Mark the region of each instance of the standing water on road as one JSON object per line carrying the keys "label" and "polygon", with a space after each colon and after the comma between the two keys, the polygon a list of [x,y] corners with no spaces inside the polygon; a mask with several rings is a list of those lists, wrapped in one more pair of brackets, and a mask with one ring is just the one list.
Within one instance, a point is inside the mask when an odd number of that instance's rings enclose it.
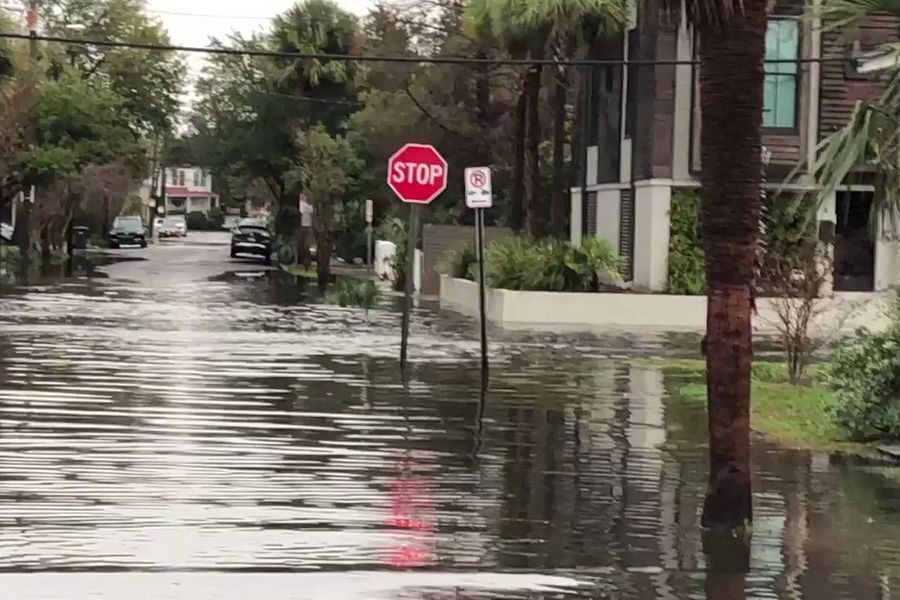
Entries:
{"label": "standing water on road", "polygon": [[138,260],[104,266],[108,279],[52,284],[0,292],[0,597],[21,599],[126,598],[395,599],[482,598],[722,598],[888,599],[900,594],[900,477],[885,470],[838,464],[823,453],[784,450],[758,439],[754,449],[756,519],[748,573],[728,567],[742,558],[704,551],[698,524],[706,478],[705,417],[669,395],[679,384],[675,375],[630,363],[627,357],[668,352],[678,343],[671,337],[494,334],[491,389],[481,398],[475,326],[423,308],[415,314],[408,380],[398,373],[399,315],[389,310],[364,312],[328,306],[291,304],[261,267],[228,261],[223,245],[177,245],[153,247]]}

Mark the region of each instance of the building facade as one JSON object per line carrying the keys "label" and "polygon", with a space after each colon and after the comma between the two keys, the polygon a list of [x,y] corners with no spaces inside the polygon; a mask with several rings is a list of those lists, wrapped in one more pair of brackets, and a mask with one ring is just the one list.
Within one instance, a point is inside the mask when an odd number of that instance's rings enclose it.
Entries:
{"label": "building facade", "polygon": [[[636,286],[660,292],[666,289],[672,197],[682,190],[699,189],[700,159],[700,123],[698,67],[691,64],[661,64],[620,67],[591,67],[587,79],[591,108],[585,132],[588,141],[585,186],[572,189],[571,238],[575,244],[588,234],[605,238],[618,247],[627,265],[627,274]],[[882,88],[879,76],[858,72],[854,58],[883,43],[897,40],[898,25],[888,17],[872,17],[856,32],[823,32],[818,21],[803,16],[803,0],[778,0],[770,16],[765,55],[770,60],[830,58],[839,60],[768,63],[764,88],[763,143],[770,157],[766,169],[767,191],[809,192],[816,189],[808,168],[815,164],[818,143],[847,122],[857,101],[875,98]],[[818,215],[820,230],[834,245],[835,290],[869,291],[887,288],[900,280],[899,248],[890,220],[871,214],[874,187],[862,175],[821,203]],[[689,62],[696,58],[694,32],[662,14],[654,0],[639,0],[632,9],[626,33],[598,47],[591,58]]]}
{"label": "building facade", "polygon": [[[165,175],[165,196],[164,215],[184,215],[194,212],[199,212],[208,215],[210,210],[219,206],[219,196],[213,192],[211,174],[205,169],[198,167],[167,167]],[[153,197],[161,198],[162,177],[145,180],[140,193],[146,204],[150,204]]]}

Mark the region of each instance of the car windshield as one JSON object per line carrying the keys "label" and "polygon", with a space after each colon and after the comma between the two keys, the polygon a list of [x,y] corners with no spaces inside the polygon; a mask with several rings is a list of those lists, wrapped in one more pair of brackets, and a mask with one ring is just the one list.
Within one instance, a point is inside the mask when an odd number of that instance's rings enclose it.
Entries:
{"label": "car windshield", "polygon": [[165,221],[167,225],[176,226],[185,224],[185,219],[182,217],[168,217]]}
{"label": "car windshield", "polygon": [[131,232],[140,232],[143,228],[142,220],[138,217],[120,217],[115,220],[114,224],[114,228],[120,230]]}
{"label": "car windshield", "polygon": [[260,219],[244,219],[239,222],[238,227],[241,229],[248,229],[267,230],[267,225],[265,221]]}

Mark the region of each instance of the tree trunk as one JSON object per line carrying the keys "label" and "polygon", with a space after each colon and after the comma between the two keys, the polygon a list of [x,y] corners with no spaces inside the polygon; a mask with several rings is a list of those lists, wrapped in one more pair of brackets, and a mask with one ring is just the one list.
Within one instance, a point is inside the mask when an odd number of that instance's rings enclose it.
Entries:
{"label": "tree trunk", "polygon": [[702,127],[701,137],[703,202],[702,217],[708,295],[707,346],[708,417],[710,452],[709,486],[704,508],[703,526],[716,529],[741,529],[752,521],[750,454],[750,376],[752,357],[752,327],[751,318],[763,175],[761,163],[761,135],[766,24],[766,0],[743,0],[743,14],[737,14],[723,26],[700,23],[700,76]]}
{"label": "tree trunk", "polygon": [[513,151],[514,162],[513,179],[511,183],[512,191],[511,198],[512,202],[511,211],[511,226],[514,232],[518,233],[522,230],[524,223],[524,204],[525,140],[527,109],[528,98],[524,86],[518,98],[516,109],[514,146]]}
{"label": "tree trunk", "polygon": [[566,229],[566,206],[568,196],[566,182],[565,162],[566,122],[568,82],[566,67],[557,67],[555,87],[552,174],[551,208],[552,212],[551,231],[554,236],[561,238],[565,237]]}
{"label": "tree trunk", "polygon": [[538,238],[544,234],[544,225],[540,203],[540,152],[541,130],[539,114],[539,108],[541,81],[541,67],[536,65],[529,68],[526,76],[524,92],[526,96],[524,183],[525,226],[527,233],[533,237]]}

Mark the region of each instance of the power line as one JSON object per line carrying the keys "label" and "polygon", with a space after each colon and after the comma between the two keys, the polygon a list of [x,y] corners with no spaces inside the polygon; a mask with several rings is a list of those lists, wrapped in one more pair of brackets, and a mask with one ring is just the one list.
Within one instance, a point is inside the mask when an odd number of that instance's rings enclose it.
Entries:
{"label": "power line", "polygon": [[269,21],[274,19],[276,17],[269,17],[242,15],[232,15],[212,14],[187,12],[156,10],[146,9],[146,12],[153,14],[173,16],[220,19],[252,20],[257,21]]}
{"label": "power line", "polygon": [[[685,66],[700,65],[700,60],[677,60],[577,59],[561,60],[545,59],[480,58],[453,56],[440,56],[436,57],[388,55],[382,56],[368,54],[360,55],[317,53],[283,52],[248,48],[200,47],[88,39],[6,32],[0,32],[0,39],[29,40],[76,45],[146,50],[151,51],[197,53],[220,55],[247,56],[301,60],[376,62],[419,64],[500,65],[515,66],[581,66],[585,67],[614,66],[624,67],[633,66]],[[845,56],[829,57],[767,60],[765,64],[779,64],[844,63],[848,60]]]}

